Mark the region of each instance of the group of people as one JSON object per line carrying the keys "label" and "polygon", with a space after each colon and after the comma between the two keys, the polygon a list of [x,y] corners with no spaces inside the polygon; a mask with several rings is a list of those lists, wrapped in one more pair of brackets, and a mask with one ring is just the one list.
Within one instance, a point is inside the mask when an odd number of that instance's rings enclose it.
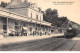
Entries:
{"label": "group of people", "polygon": [[8,35],[11,36],[23,36],[34,35],[32,36],[37,35],[43,36],[41,35],[47,35],[47,32],[41,33],[43,32],[35,31],[29,33],[29,31],[26,27],[22,27],[21,30],[21,31],[12,32]]}

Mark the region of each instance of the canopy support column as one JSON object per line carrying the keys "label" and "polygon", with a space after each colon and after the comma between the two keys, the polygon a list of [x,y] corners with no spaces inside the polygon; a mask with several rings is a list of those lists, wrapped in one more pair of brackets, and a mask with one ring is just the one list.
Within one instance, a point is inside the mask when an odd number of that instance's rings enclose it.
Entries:
{"label": "canopy support column", "polygon": [[10,35],[8,33],[8,21],[9,19],[7,17],[7,35],[6,36]]}

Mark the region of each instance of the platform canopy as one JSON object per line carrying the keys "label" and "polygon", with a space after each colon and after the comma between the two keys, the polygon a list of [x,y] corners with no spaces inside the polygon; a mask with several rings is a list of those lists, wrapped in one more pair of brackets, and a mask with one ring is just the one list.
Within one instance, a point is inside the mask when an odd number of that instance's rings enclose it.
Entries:
{"label": "platform canopy", "polygon": [[0,16],[3,17],[12,19],[24,21],[26,22],[30,22],[40,24],[42,25],[51,26],[51,23],[45,21],[41,21],[34,19],[23,16],[14,12],[12,12],[2,8],[0,8]]}

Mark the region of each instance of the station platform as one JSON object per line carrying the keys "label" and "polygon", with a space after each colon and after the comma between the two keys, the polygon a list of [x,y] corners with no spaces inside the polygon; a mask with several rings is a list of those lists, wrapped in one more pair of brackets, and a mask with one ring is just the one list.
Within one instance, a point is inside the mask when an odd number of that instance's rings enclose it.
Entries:
{"label": "station platform", "polygon": [[16,36],[4,38],[0,39],[0,46],[4,45],[8,44],[6,45],[10,44],[22,42],[28,41],[32,41],[35,40],[48,38],[53,37],[65,35],[62,33],[60,34],[56,34],[48,35],[36,36],[17,36],[19,37]]}

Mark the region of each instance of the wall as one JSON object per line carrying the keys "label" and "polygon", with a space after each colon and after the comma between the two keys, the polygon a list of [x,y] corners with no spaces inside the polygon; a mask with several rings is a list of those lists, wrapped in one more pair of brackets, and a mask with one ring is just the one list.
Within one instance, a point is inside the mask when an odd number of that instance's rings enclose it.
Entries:
{"label": "wall", "polygon": [[16,8],[12,9],[7,9],[13,12],[17,13],[24,16],[25,16],[29,15],[27,14],[28,12],[27,8]]}
{"label": "wall", "polygon": [[34,10],[30,8],[28,8],[28,17],[31,18],[31,12],[32,14],[32,18],[35,19],[36,19],[36,15],[38,15],[38,19],[40,22],[40,18],[41,16],[41,21],[43,21],[43,14]]}

